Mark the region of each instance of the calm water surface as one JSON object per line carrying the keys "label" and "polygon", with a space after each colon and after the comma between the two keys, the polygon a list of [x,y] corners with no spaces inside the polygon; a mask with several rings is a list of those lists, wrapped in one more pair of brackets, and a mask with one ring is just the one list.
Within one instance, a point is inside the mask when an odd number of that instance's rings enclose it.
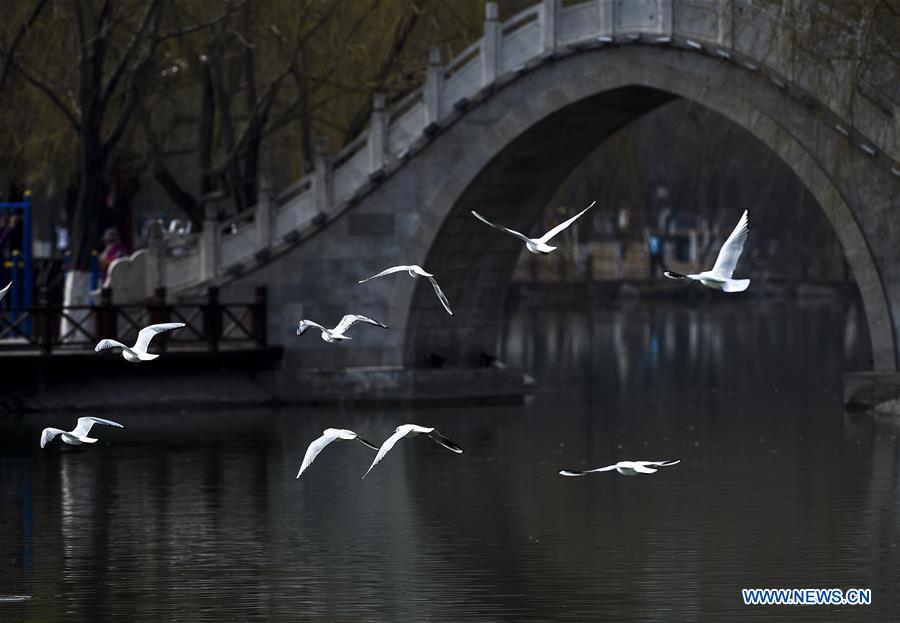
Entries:
{"label": "calm water surface", "polygon": [[[841,405],[841,372],[866,366],[864,326],[854,306],[744,303],[708,307],[646,306],[584,311],[518,310],[511,317],[503,347],[505,360],[533,371],[541,387],[525,405],[413,410],[353,410],[294,408],[274,411],[107,414],[127,425],[125,430],[102,429],[95,447],[37,449],[40,427],[70,424],[73,414],[0,416],[0,621],[308,620],[313,621],[893,621],[900,620],[900,444],[897,421],[845,415]],[[404,441],[362,482],[372,453],[358,443],[333,444],[300,480],[294,479],[306,446],[326,426],[348,427],[376,441],[407,421],[436,426],[467,450],[455,456],[423,437]],[[871,587],[875,604],[867,608],[744,608],[740,587],[784,587]],[[560,478],[558,469],[601,466],[618,459],[678,459],[683,464],[635,479],[608,473],[577,479]]]}

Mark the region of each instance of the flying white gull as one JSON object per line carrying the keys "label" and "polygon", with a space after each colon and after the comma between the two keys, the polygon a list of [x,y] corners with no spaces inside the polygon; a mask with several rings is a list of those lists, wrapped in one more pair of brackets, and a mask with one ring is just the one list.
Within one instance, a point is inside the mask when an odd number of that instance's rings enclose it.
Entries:
{"label": "flying white gull", "polygon": [[746,290],[750,283],[750,279],[732,279],[732,275],[735,269],[742,251],[749,232],[748,214],[745,209],[736,226],[720,250],[713,269],[696,274],[683,274],[670,271],[664,271],[665,276],[674,279],[691,279],[711,288],[729,292],[740,292]]}
{"label": "flying white gull", "polygon": [[308,329],[312,327],[320,330],[322,339],[327,342],[331,343],[343,340],[348,340],[353,339],[343,334],[355,323],[361,322],[387,329],[386,325],[361,315],[348,314],[344,316],[338,324],[333,329],[328,329],[318,323],[304,319],[299,322],[297,328],[297,335],[301,335]]}
{"label": "flying white gull", "polygon": [[323,449],[328,445],[337,439],[348,440],[356,440],[374,450],[378,450],[377,446],[366,440],[353,431],[345,429],[328,428],[324,430],[322,435],[311,443],[307,449],[300,469],[296,477],[299,478],[302,474],[312,463]]}
{"label": "flying white gull", "polygon": [[135,345],[131,347],[129,347],[115,340],[109,339],[103,339],[95,346],[95,352],[117,347],[122,349],[122,355],[125,360],[129,362],[137,362],[153,360],[160,355],[154,354],[149,354],[147,351],[149,344],[153,337],[159,333],[184,327],[185,323],[161,323],[147,326],[139,331]]}
{"label": "flying white gull", "polygon": [[586,208],[574,216],[556,226],[539,238],[530,238],[521,233],[511,229],[492,223],[475,211],[470,211],[474,216],[483,222],[495,228],[513,235],[523,241],[528,251],[535,254],[548,254],[557,248],[547,244],[550,240],[566,228],[585,213],[589,209],[595,205],[597,201],[594,201]]}
{"label": "flying white gull", "polygon": [[376,278],[391,274],[398,272],[407,271],[412,278],[426,277],[432,285],[436,295],[448,314],[453,315],[448,299],[444,294],[433,275],[427,272],[418,265],[401,265],[389,268],[377,274],[365,279],[359,281],[360,284]]}
{"label": "flying white gull", "polygon": [[658,467],[666,467],[680,463],[680,460],[672,461],[621,461],[615,464],[603,467],[587,470],[580,471],[576,470],[562,470],[558,473],[563,476],[570,476],[574,477],[583,476],[589,473],[602,472],[615,470],[622,475],[633,476],[640,474],[651,474],[656,472]]}
{"label": "flying white gull", "polygon": [[464,451],[458,445],[442,435],[434,428],[423,427],[413,424],[406,424],[397,427],[394,434],[389,437],[381,446],[373,462],[367,471],[362,477],[363,479],[368,474],[375,465],[379,463],[401,438],[415,436],[419,434],[426,434],[434,441],[440,445],[456,453],[461,453]]}
{"label": "flying white gull", "polygon": [[100,424],[123,428],[125,426],[113,421],[89,416],[79,418],[77,425],[73,430],[67,432],[60,429],[48,427],[42,431],[40,446],[43,448],[58,435],[62,435],[62,441],[71,445],[80,445],[86,443],[95,443],[98,439],[86,437],[94,424]]}

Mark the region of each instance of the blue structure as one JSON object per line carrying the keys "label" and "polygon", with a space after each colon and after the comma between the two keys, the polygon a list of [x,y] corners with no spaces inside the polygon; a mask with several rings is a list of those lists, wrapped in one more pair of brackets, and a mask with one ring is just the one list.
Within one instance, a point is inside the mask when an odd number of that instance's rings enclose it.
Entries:
{"label": "blue structure", "polygon": [[[21,213],[23,226],[22,233],[22,249],[13,251],[10,266],[10,270],[13,286],[10,292],[9,305],[13,308],[27,308],[32,306],[33,279],[32,258],[32,233],[31,194],[27,190],[22,202],[0,202],[0,211],[11,215]],[[25,335],[30,335],[30,318],[27,318],[20,328],[20,332]],[[10,311],[10,318],[14,324],[19,315],[18,311]]]}

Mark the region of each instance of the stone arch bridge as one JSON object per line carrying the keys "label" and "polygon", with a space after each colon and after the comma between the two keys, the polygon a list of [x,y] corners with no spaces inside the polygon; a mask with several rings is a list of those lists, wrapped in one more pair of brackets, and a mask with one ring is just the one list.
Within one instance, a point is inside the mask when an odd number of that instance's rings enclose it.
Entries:
{"label": "stone arch bridge", "polygon": [[[687,98],[720,114],[745,129],[779,156],[806,185],[835,229],[862,294],[871,335],[875,370],[897,371],[900,324],[900,119],[898,112],[900,70],[894,63],[865,63],[865,16],[838,29],[843,39],[818,38],[809,31],[826,18],[841,21],[843,16],[810,14],[820,5],[787,0],[782,4],[732,0],[591,0],[563,5],[560,0],[544,0],[501,24],[495,3],[487,3],[483,37],[447,63],[431,52],[424,86],[388,110],[378,95],[368,130],[333,157],[322,145],[314,173],[276,194],[265,188],[260,204],[222,224],[209,220],[202,231],[177,250],[161,237],[112,269],[113,290],[119,296],[140,299],[162,284],[178,297],[191,297],[210,284],[222,287],[222,297],[247,297],[254,285],[268,285],[271,308],[269,336],[284,347],[286,367],[423,366],[432,351],[448,358],[448,366],[467,366],[496,346],[503,301],[520,248],[519,242],[482,225],[468,214],[472,208],[521,231],[532,231],[542,209],[570,170],[613,132],[673,98]],[[391,331],[359,330],[350,346],[332,347],[313,335],[297,339],[293,328],[302,316],[333,323],[350,311],[386,321]],[[438,276],[456,312],[451,318],[442,311],[427,282],[398,277],[357,285],[356,281],[393,264],[420,263]],[[859,55],[826,61],[833,46],[861,50]],[[821,51],[799,44],[796,34],[804,28]]]}

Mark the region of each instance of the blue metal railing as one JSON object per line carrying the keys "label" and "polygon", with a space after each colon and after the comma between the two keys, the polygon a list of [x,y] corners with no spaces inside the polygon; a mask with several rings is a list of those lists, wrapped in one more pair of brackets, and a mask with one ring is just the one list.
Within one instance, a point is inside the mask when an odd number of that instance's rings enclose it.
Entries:
{"label": "blue metal railing", "polygon": [[[11,280],[13,284],[10,294],[10,307],[31,307],[33,287],[32,250],[31,193],[26,191],[23,201],[17,202],[0,202],[0,212],[5,212],[11,215],[21,212],[22,220],[22,249],[12,251],[10,260],[6,261],[6,267],[10,269]],[[26,318],[22,326],[22,331],[30,336],[31,326],[30,319]],[[11,317],[15,321],[18,315],[18,311],[11,311]]]}

